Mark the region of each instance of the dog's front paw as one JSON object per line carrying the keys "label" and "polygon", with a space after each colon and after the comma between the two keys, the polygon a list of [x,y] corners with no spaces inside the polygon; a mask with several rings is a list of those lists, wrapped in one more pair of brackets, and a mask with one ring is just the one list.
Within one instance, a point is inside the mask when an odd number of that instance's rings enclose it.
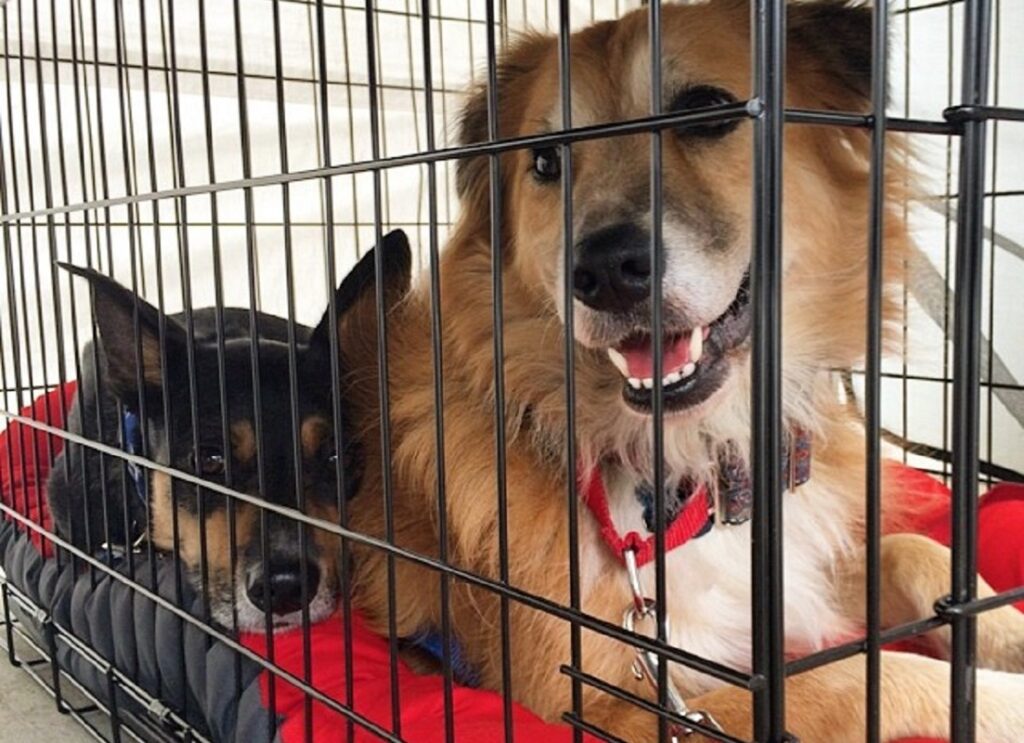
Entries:
{"label": "dog's front paw", "polygon": [[978,622],[978,663],[981,667],[1024,674],[1024,614],[1013,607],[1008,606],[979,614]]}
{"label": "dog's front paw", "polygon": [[1024,675],[996,671],[980,670],[977,677],[977,687],[978,705],[976,718],[978,743],[1020,743],[1024,729]]}

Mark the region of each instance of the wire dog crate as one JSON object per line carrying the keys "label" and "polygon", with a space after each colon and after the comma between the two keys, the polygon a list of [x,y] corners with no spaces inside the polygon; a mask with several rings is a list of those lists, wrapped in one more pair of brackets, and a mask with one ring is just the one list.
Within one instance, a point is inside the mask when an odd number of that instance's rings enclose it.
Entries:
{"label": "wire dog crate", "polygon": [[[0,283],[0,412],[6,421],[47,436],[20,451],[20,468],[42,480],[59,438],[95,450],[113,467],[141,466],[207,488],[197,471],[185,471],[59,430],[70,411],[64,399],[35,416],[23,411],[35,398],[81,375],[80,350],[95,328],[88,295],[55,261],[97,268],[168,312],[238,305],[288,318],[293,356],[296,323],[313,324],[345,272],[392,227],[406,228],[436,298],[438,257],[459,210],[453,165],[467,156],[488,158],[491,176],[492,293],[496,299],[494,359],[503,358],[499,155],[517,148],[556,147],[562,158],[563,237],[568,297],[573,256],[571,145],[596,138],[643,134],[651,138],[653,245],[660,246],[663,132],[693,120],[749,119],[754,131],[752,478],[756,497],[752,532],[754,657],[751,672],[722,671],[721,680],[749,689],[754,699],[754,741],[786,741],[786,677],[856,654],[867,655],[868,740],[878,740],[881,647],[946,624],[953,628],[951,741],[974,740],[975,626],[979,613],[1024,599],[1024,586],[983,600],[976,597],[978,492],[1024,469],[1024,359],[1013,319],[1024,263],[1024,224],[1015,208],[1024,195],[1021,167],[1024,57],[1006,39],[1024,17],[1021,6],[996,0],[906,0],[874,6],[871,112],[788,110],[783,106],[786,4],[780,0],[751,0],[754,88],[749,99],[713,112],[665,112],[657,95],[646,118],[575,129],[570,114],[569,31],[643,6],[651,29],[651,88],[661,90],[660,3],[629,0],[421,0],[235,0],[228,2],[13,0],[4,4],[0,174],[4,278]],[[867,452],[868,620],[866,636],[794,661],[785,659],[782,589],[781,395],[782,169],[784,128],[810,125],[861,128],[871,135],[870,319],[864,368],[846,371],[846,396],[863,408]],[[6,522],[52,546],[54,559],[137,595],[174,618],[177,667],[159,671],[156,691],[139,686],[138,671],[90,644],[9,575],[2,580],[9,659],[20,662],[55,696],[57,708],[78,718],[102,740],[218,740],[194,708],[196,700],[173,687],[188,677],[188,631],[231,655],[234,680],[225,688],[241,697],[244,661],[265,674],[270,713],[259,721],[268,740],[279,734],[276,698],[287,687],[301,694],[306,740],[315,706],[329,708],[344,721],[339,738],[361,729],[384,740],[402,740],[396,640],[389,642],[393,724],[384,728],[319,688],[309,662],[297,674],[275,663],[273,632],[260,653],[186,603],[181,562],[174,560],[177,582],[164,595],[153,576],[160,557],[150,543],[120,566],[76,548],[28,516],[29,496],[14,491],[0,503]],[[879,611],[882,457],[894,441],[904,460],[951,482],[954,522],[950,597],[931,618],[883,631]],[[497,57],[511,37],[529,27],[559,34],[563,130],[514,140],[498,136],[495,94],[488,98],[489,141],[457,147],[449,138],[468,84],[497,84]],[[908,207],[925,258],[905,293],[901,355],[882,357],[883,176],[888,134],[914,135],[924,167],[936,175]],[[510,601],[557,613],[572,625],[573,661],[561,670],[573,686],[574,707],[564,716],[578,734],[614,739],[584,719],[580,689],[597,681],[582,671],[579,633],[610,631],[581,611],[577,586],[568,605],[554,607],[506,582],[480,578],[476,584]],[[347,563],[350,544],[364,544],[436,570],[444,582],[468,579],[449,564],[352,532],[340,487],[337,524],[310,517],[293,507],[271,512],[342,537],[341,610],[349,615]],[[656,555],[657,638],[636,640],[660,657],[657,705],[663,741],[682,720],[668,700],[668,662],[694,663],[667,643],[665,544],[661,528]],[[494,365],[499,524],[505,512],[503,364]],[[662,394],[654,385],[654,481],[663,479]],[[443,653],[445,739],[454,740],[451,653]],[[570,477],[566,501],[574,526],[568,563],[577,566],[576,485]],[[652,256],[654,328],[660,327],[662,265]],[[570,429],[575,398],[571,334],[565,368]],[[502,688],[504,735],[512,739],[512,689]],[[99,693],[70,669],[86,666],[106,685]],[[225,485],[216,492],[267,511],[258,501]],[[342,385],[336,364],[329,380],[336,412]],[[376,296],[381,338],[387,337],[383,295]],[[80,688],[90,702],[68,701],[69,684]],[[443,368],[436,353],[432,379],[442,386]],[[655,366],[660,371],[660,333],[654,332]],[[737,739],[696,725],[713,740]],[[656,492],[655,511],[664,515],[664,492]],[[7,472],[19,465],[8,448]],[[576,460],[571,435],[566,461]]]}

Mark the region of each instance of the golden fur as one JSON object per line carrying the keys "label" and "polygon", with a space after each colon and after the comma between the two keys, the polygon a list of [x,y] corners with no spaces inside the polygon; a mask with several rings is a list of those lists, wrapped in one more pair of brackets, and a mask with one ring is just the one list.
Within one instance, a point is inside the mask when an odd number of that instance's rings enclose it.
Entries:
{"label": "golden fur", "polygon": [[[650,469],[650,418],[625,408],[621,396],[622,380],[602,351],[575,342],[577,462],[567,463],[566,395],[560,298],[562,235],[560,187],[539,188],[530,178],[530,151],[501,155],[503,312],[506,436],[505,473],[497,472],[488,165],[484,158],[462,163],[459,180],[462,213],[440,264],[444,387],[444,411],[434,410],[429,296],[423,286],[399,305],[388,321],[394,543],[430,557],[439,558],[438,523],[444,517],[448,528],[447,560],[459,568],[497,580],[506,570],[510,584],[562,606],[570,603],[568,479],[576,468],[613,460],[641,475]],[[853,627],[862,620],[860,557],[865,466],[863,432],[837,399],[828,369],[854,365],[865,348],[869,135],[865,129],[801,126],[786,127],[784,179],[785,302],[783,307],[785,416],[814,433],[814,486],[801,496],[833,514],[837,601]],[[557,669],[569,660],[569,623],[513,600],[507,606],[512,658],[501,658],[501,606],[495,594],[452,581],[450,617],[460,645],[488,688],[500,688],[502,663],[511,662],[513,697],[550,720],[571,708],[569,681]],[[750,259],[752,124],[744,122],[729,138],[689,148],[666,132],[663,152],[665,217],[711,215],[706,232],[729,235],[717,259],[739,265]],[[573,125],[643,117],[649,113],[647,17],[641,11],[572,35]],[[723,0],[704,5],[663,7],[663,44],[666,74],[713,81],[744,96],[750,91],[748,3]],[[720,446],[749,447],[749,372],[740,353],[732,377],[710,403],[665,421],[666,468],[675,476],[707,477]],[[645,199],[649,182],[650,136],[640,135],[572,145],[574,230],[578,234],[624,199]],[[823,36],[815,9],[834,2],[790,6],[787,107],[863,111],[868,93]],[[513,45],[499,67],[500,136],[529,136],[560,120],[557,40],[529,35]],[[792,679],[788,687],[789,728],[807,742],[863,739],[863,660],[854,658]],[[396,559],[395,607],[389,606],[385,555],[362,547],[357,550],[357,603],[381,631],[392,607],[400,637],[441,626],[438,574]],[[938,661],[886,654],[883,678],[883,740],[906,733],[941,735],[947,728],[946,667]],[[342,339],[353,378],[356,421],[368,450],[364,485],[351,510],[356,529],[384,536],[383,481],[378,406],[357,404],[377,400],[376,350]],[[608,553],[589,514],[579,509],[581,605],[586,613],[617,625],[631,599],[620,565]],[[886,322],[895,322],[898,281],[910,246],[900,207],[906,174],[895,154],[887,167],[885,229]],[[888,620],[921,616],[945,589],[949,555],[933,544],[932,567],[923,574],[893,572],[886,595]],[[632,647],[587,630],[582,631],[582,669],[641,696],[652,692],[631,674]],[[654,740],[653,717],[583,686],[585,719],[627,740]],[[733,735],[750,735],[749,696],[681,675],[695,706],[713,712]],[[485,91],[477,91],[467,106],[461,138],[470,142],[486,136]],[[443,414],[445,515],[439,514],[435,416]],[[994,655],[1024,638],[1020,618],[1004,614]],[[507,482],[507,558],[503,561],[499,542],[498,481]],[[983,701],[979,717],[1010,707],[1002,691]],[[980,739],[1007,741],[1000,729],[983,724]],[[985,650],[986,663],[1021,670],[1022,659],[1000,664]],[[898,546],[886,550],[887,565],[907,554]],[[911,592],[928,598],[906,603]],[[824,693],[837,703],[820,705]]]}

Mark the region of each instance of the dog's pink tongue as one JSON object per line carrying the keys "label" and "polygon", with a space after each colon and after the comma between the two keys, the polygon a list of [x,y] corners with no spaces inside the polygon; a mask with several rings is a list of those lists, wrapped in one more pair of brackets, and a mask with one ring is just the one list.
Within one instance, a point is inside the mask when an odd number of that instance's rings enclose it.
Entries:
{"label": "dog's pink tongue", "polygon": [[[629,339],[616,348],[626,360],[630,377],[641,379],[654,378],[654,365],[653,340],[649,335],[641,338]],[[663,361],[662,375],[664,376],[681,369],[690,361],[690,332],[685,334],[665,339],[662,345]]]}

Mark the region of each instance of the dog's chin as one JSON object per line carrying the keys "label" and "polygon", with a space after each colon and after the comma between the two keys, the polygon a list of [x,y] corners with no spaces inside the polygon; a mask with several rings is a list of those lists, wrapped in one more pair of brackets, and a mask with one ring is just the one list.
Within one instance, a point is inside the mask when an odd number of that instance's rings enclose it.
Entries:
{"label": "dog's chin", "polygon": [[[723,390],[737,367],[744,362],[749,345],[751,318],[749,276],[745,276],[728,308],[709,324],[697,327],[671,326],[666,322],[661,347],[662,364],[660,384],[663,413],[667,416],[677,417],[698,415],[712,405],[719,392]],[[655,348],[649,329],[634,329],[625,333],[613,342],[604,345],[605,352],[622,379],[621,395],[625,404],[632,412],[645,416],[653,414],[656,381],[654,368]]]}

